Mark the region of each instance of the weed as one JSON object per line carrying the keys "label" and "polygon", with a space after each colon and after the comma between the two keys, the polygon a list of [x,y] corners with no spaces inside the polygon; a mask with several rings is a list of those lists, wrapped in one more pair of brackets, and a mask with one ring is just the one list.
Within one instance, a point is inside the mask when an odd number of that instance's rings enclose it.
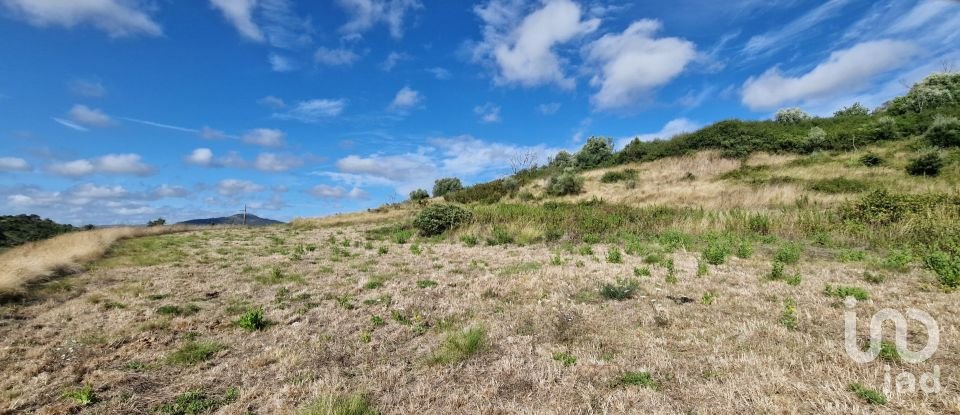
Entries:
{"label": "weed", "polygon": [[782,246],[775,252],[774,257],[775,261],[790,265],[796,264],[799,260],[801,255],[801,247],[796,244],[787,244]]}
{"label": "weed", "polygon": [[745,259],[750,258],[753,254],[753,248],[752,244],[748,241],[740,241],[736,248],[735,255],[739,258]]}
{"label": "weed", "polygon": [[638,372],[628,371],[620,375],[615,383],[619,386],[636,386],[656,390],[660,390],[660,385],[649,372]]}
{"label": "weed", "polygon": [[632,298],[639,287],[638,281],[631,279],[618,279],[616,283],[610,283],[602,284],[599,290],[601,296],[608,299],[620,301]]}
{"label": "weed", "polygon": [[207,360],[211,358],[218,352],[227,348],[219,343],[210,341],[206,342],[189,341],[168,357],[168,361],[173,364],[188,366],[196,364]]}
{"label": "weed", "polygon": [[858,383],[851,383],[848,388],[852,392],[859,398],[870,404],[879,405],[885,405],[888,401],[885,395],[878,391],[866,387]]}
{"label": "weed", "polygon": [[703,295],[701,299],[701,304],[706,305],[712,305],[714,302],[716,298],[715,294],[711,291],[706,291]]}
{"label": "weed", "polygon": [[576,356],[573,355],[567,352],[557,352],[552,355],[553,360],[560,362],[563,366],[568,367],[576,364],[577,360]]}
{"label": "weed", "polygon": [[703,259],[708,263],[712,265],[720,265],[724,263],[730,250],[729,247],[728,242],[721,238],[711,238],[703,252]]}
{"label": "weed", "polygon": [[481,350],[486,342],[486,330],[480,326],[449,334],[440,347],[433,355],[431,359],[433,363],[442,364],[447,364],[460,362],[467,359]]}
{"label": "weed", "polygon": [[386,325],[386,324],[385,320],[381,317],[376,315],[372,315],[370,318],[370,322],[372,327],[376,328],[381,327]]}
{"label": "weed", "polygon": [[839,177],[838,178],[824,179],[814,181],[807,187],[811,190],[829,194],[852,193],[859,193],[868,190],[869,186],[863,181]]}
{"label": "weed", "polygon": [[880,347],[880,351],[878,357],[882,360],[893,363],[898,363],[901,361],[901,357],[894,343],[887,341],[881,341]]}
{"label": "weed", "polygon": [[203,390],[194,390],[188,391],[174,398],[174,402],[160,406],[156,410],[157,413],[172,415],[195,415],[209,413],[213,412],[222,406],[230,403],[234,401],[238,393],[236,389],[230,388],[222,399],[213,398],[209,396]]}
{"label": "weed", "polygon": [[878,273],[873,273],[869,271],[864,271],[863,277],[864,281],[868,282],[872,284],[881,284],[886,280],[886,276],[882,274]]}
{"label": "weed", "polygon": [[467,234],[469,235],[462,235],[460,236],[460,240],[465,246],[470,247],[476,246],[478,243],[478,239],[476,236]]}
{"label": "weed", "polygon": [[617,264],[623,263],[622,255],[619,249],[615,248],[611,248],[608,252],[607,257],[607,262]]}
{"label": "weed", "polygon": [[924,260],[926,267],[935,273],[938,281],[943,287],[951,290],[960,288],[960,255],[956,255],[952,256],[944,252],[937,251],[927,256]]}
{"label": "weed", "polygon": [[363,286],[364,289],[371,290],[383,287],[385,282],[381,277],[375,277],[368,280]]}
{"label": "weed", "polygon": [[175,316],[189,316],[197,313],[201,308],[193,304],[189,304],[183,307],[175,305],[165,305],[157,308],[157,314]]}
{"label": "weed", "polygon": [[438,285],[438,283],[432,280],[418,280],[416,284],[418,288],[420,288],[424,289],[434,287]]}
{"label": "weed", "polygon": [[784,307],[781,316],[780,320],[780,324],[787,328],[789,330],[795,330],[797,326],[798,321],[797,312],[797,305],[795,300],[789,298],[784,301]]}
{"label": "weed", "polygon": [[771,226],[770,225],[770,220],[768,216],[761,214],[752,214],[748,219],[748,228],[753,232],[760,235],[766,235],[770,233]]}
{"label": "weed", "polygon": [[904,250],[895,249],[890,251],[884,259],[881,266],[885,269],[898,272],[905,272],[909,270],[909,266],[913,259],[912,255],[908,252]]}
{"label": "weed", "polygon": [[354,394],[346,396],[324,396],[313,401],[299,410],[296,415],[378,415],[379,411],[375,407],[369,397],[363,394]]}
{"label": "weed", "polygon": [[589,256],[593,255],[594,253],[592,246],[588,245],[581,245],[579,249],[579,253],[580,255]]}
{"label": "weed", "polygon": [[698,260],[697,267],[697,271],[696,276],[701,277],[707,275],[709,271],[707,264],[701,260]]}
{"label": "weed", "polygon": [[380,245],[377,250],[377,254],[381,256],[386,254],[390,251],[389,250],[386,245]]}
{"label": "weed", "polygon": [[351,310],[355,308],[352,297],[348,295],[342,295],[335,298],[339,306],[347,310]]}
{"label": "weed", "polygon": [[824,290],[824,294],[829,296],[836,297],[843,299],[848,297],[852,297],[859,301],[866,301],[869,297],[869,293],[862,288],[849,286],[832,286],[828,284]]}
{"label": "weed", "polygon": [[98,399],[91,385],[85,385],[81,387],[69,390],[63,393],[63,397],[73,400],[78,406],[87,406],[96,403]]}
{"label": "weed", "polygon": [[634,267],[633,272],[634,276],[639,277],[648,277],[652,274],[651,273],[650,269],[647,267]]}
{"label": "weed", "polygon": [[415,255],[419,255],[422,253],[422,249],[419,244],[412,244],[410,248],[411,253]]}
{"label": "weed", "polygon": [[263,308],[255,308],[248,311],[241,315],[239,319],[234,323],[239,327],[250,332],[262,330],[266,328],[269,323],[265,318]]}

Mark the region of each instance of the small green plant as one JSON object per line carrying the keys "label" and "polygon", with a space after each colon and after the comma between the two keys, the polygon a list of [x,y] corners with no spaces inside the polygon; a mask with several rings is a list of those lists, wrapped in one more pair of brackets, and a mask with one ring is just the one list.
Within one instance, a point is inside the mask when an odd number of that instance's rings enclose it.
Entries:
{"label": "small green plant", "polygon": [[560,362],[563,366],[567,367],[572,366],[577,363],[577,357],[567,352],[557,352],[553,354],[553,360]]}
{"label": "small green plant", "polygon": [[268,323],[264,316],[264,311],[262,307],[249,310],[240,316],[240,318],[235,322],[238,327],[251,332],[265,329],[268,325]]}
{"label": "small green plant", "polygon": [[414,227],[417,228],[422,236],[431,236],[438,235],[455,228],[470,221],[472,217],[471,212],[459,206],[450,204],[433,204],[422,209],[413,220]]}
{"label": "small green plant", "polygon": [[91,385],[84,385],[78,388],[68,390],[62,395],[66,398],[73,400],[78,406],[87,406],[96,403],[98,400],[94,390]]}
{"label": "small green plant", "polygon": [[600,291],[601,296],[607,299],[620,301],[632,298],[639,287],[637,280],[620,278],[616,283],[608,283],[602,284],[599,291]]}
{"label": "small green plant", "polygon": [[210,413],[214,412],[219,408],[236,400],[238,392],[234,387],[227,390],[222,399],[218,399],[210,396],[202,390],[191,390],[175,397],[174,402],[160,406],[154,410],[158,413],[170,415],[196,415]]}
{"label": "small green plant", "polygon": [[639,277],[648,277],[652,274],[651,273],[650,269],[647,267],[634,267],[633,272],[634,276]]}
{"label": "small green plant", "polygon": [[679,283],[676,274],[675,264],[673,259],[667,259],[663,265],[667,270],[667,274],[664,280],[668,283],[673,284]]}
{"label": "small green plant", "polygon": [[371,290],[384,287],[385,281],[381,278],[375,277],[368,280],[363,286],[364,289]]}
{"label": "small green plant", "polygon": [[161,315],[180,316],[189,316],[197,313],[200,309],[199,307],[193,304],[189,304],[183,307],[175,305],[165,305],[157,308],[156,312]]}
{"label": "small green plant", "polygon": [[551,258],[550,264],[556,266],[560,266],[564,264],[564,261],[562,257],[559,254],[555,255]]}
{"label": "small green plant", "polygon": [[410,250],[412,254],[416,255],[420,255],[422,253],[422,249],[419,244],[414,244],[410,246]]}
{"label": "small green plant", "polygon": [[227,348],[219,343],[210,341],[200,342],[191,340],[169,356],[168,361],[173,364],[186,366],[196,364],[207,360],[211,358],[218,352]]}
{"label": "small green plant", "polygon": [[720,265],[725,262],[730,250],[727,242],[721,238],[713,238],[707,243],[702,256],[707,263],[713,265]]}
{"label": "small green plant", "polygon": [[369,397],[363,394],[353,394],[346,396],[324,396],[311,402],[302,408],[295,414],[300,415],[380,415],[378,411]]}
{"label": "small green plant", "polygon": [[484,346],[486,342],[486,330],[481,327],[476,327],[457,332],[450,333],[431,359],[433,363],[442,364],[456,363],[467,359],[480,351]]}
{"label": "small green plant", "polygon": [[422,288],[422,289],[434,287],[438,285],[438,283],[432,280],[418,280],[416,284],[418,288]]}
{"label": "small green plant", "polygon": [[460,237],[460,241],[465,245],[469,247],[477,246],[478,242],[478,238],[476,236],[472,235],[461,235]]}
{"label": "small green plant", "polygon": [[935,177],[939,175],[944,163],[938,152],[934,151],[910,160],[906,168],[907,173],[913,176]]}
{"label": "small green plant", "polygon": [[795,330],[797,326],[798,321],[797,312],[797,305],[795,300],[789,298],[784,301],[784,307],[781,316],[780,320],[780,324],[790,330]]}
{"label": "small green plant", "polygon": [[801,254],[801,247],[797,244],[786,244],[777,249],[774,255],[775,261],[789,265],[795,264],[799,262]]}
{"label": "small green plant", "polygon": [[594,252],[591,245],[588,245],[584,244],[586,245],[581,245],[579,248],[579,253],[580,255],[589,256],[594,254]]}
{"label": "small green plant", "polygon": [[567,170],[560,174],[549,177],[546,187],[546,194],[553,196],[562,196],[578,194],[582,191],[584,179],[571,170]]}
{"label": "small green plant", "polygon": [[885,164],[885,160],[878,155],[872,153],[868,153],[864,155],[859,159],[860,164],[867,167],[876,167]]}
{"label": "small green plant", "polygon": [[913,262],[913,256],[908,251],[897,249],[893,249],[883,258],[882,267],[885,269],[898,272],[905,272],[909,270],[910,263]]}
{"label": "small green plant", "polygon": [[700,277],[707,275],[709,271],[708,265],[701,259],[702,260],[698,260],[697,265],[697,270],[696,274],[699,278]]}
{"label": "small green plant", "polygon": [[875,273],[865,270],[863,276],[864,281],[868,282],[872,284],[879,284],[883,283],[886,279],[886,275],[879,273]]}
{"label": "small green plant", "polygon": [[408,229],[399,229],[391,236],[394,242],[401,245],[407,243],[413,235],[412,231]]}
{"label": "small green plant", "polygon": [[703,295],[701,299],[701,304],[706,305],[712,305],[716,299],[716,295],[711,291],[706,291]]}
{"label": "small green plant", "polygon": [[622,255],[620,250],[616,248],[611,248],[607,254],[607,262],[617,264],[623,263]]}
{"label": "small green plant", "polygon": [[753,254],[753,248],[752,244],[748,241],[740,241],[736,248],[735,255],[740,258],[745,259],[750,258]]}
{"label": "small green plant", "polygon": [[601,176],[600,181],[602,183],[614,183],[631,179],[635,178],[637,173],[636,170],[627,169],[620,171],[610,171],[606,172]]}
{"label": "small green plant", "polygon": [[370,319],[371,326],[375,328],[381,327],[386,325],[386,324],[385,320],[381,317],[376,315],[372,315]]}
{"label": "small green plant", "polygon": [[881,341],[880,346],[880,351],[878,357],[882,360],[893,363],[898,363],[901,361],[901,357],[894,343],[887,341]]}
{"label": "small green plant", "polygon": [[768,216],[761,214],[752,214],[748,219],[748,228],[753,232],[760,235],[765,235],[769,234],[770,230],[770,220]]}
{"label": "small green plant", "polygon": [[843,299],[848,297],[852,297],[859,301],[866,301],[869,297],[869,293],[862,288],[849,286],[832,286],[827,284],[823,293],[829,296],[836,297]]}
{"label": "small green plant", "polygon": [[660,390],[660,385],[649,372],[641,371],[637,372],[629,371],[620,375],[614,384],[621,386],[636,386],[656,390]]}
{"label": "small green plant", "polygon": [[858,383],[851,383],[849,386],[849,390],[854,393],[857,397],[870,404],[877,405],[885,405],[888,401],[885,395],[878,391],[866,387]]}
{"label": "small green plant", "polygon": [[925,266],[936,274],[938,282],[946,289],[952,290],[960,288],[960,255],[954,256],[940,251],[936,251],[925,257],[924,260]]}
{"label": "small green plant", "polygon": [[389,251],[388,247],[385,245],[380,245],[377,250],[377,254],[381,256],[387,254]]}

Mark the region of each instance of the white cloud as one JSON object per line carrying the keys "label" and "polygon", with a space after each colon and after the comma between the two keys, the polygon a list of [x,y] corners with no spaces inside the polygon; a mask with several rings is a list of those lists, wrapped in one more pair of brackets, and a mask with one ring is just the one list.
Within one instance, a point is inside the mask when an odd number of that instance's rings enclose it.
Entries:
{"label": "white cloud", "polygon": [[341,27],[341,32],[348,34],[359,34],[368,30],[378,23],[383,23],[387,25],[393,38],[398,39],[402,37],[404,32],[404,22],[407,12],[422,8],[420,0],[338,0],[337,3],[351,16],[350,20]]}
{"label": "white cloud", "polygon": [[111,118],[99,109],[93,109],[84,105],[76,104],[68,112],[68,116],[74,123],[89,127],[105,127],[112,124]]}
{"label": "white cloud", "polygon": [[210,0],[211,5],[222,13],[224,18],[244,37],[252,41],[261,42],[265,40],[264,36],[258,25],[253,22],[252,16],[258,0]]}
{"label": "white cloud", "polygon": [[59,26],[70,28],[80,25],[89,24],[105,32],[112,37],[122,37],[138,35],[160,36],[163,31],[160,25],[151,19],[143,2],[130,0],[2,0],[0,3],[15,16],[37,27]]}
{"label": "white cloud", "polygon": [[99,80],[95,80],[77,79],[69,83],[69,88],[72,93],[79,96],[93,98],[99,98],[106,95],[106,89]]}
{"label": "white cloud", "polygon": [[743,48],[743,53],[751,56],[762,55],[768,55],[785,47],[797,44],[794,40],[811,28],[830,18],[838,15],[842,8],[851,2],[851,0],[830,0],[813,9],[787,24],[778,27],[778,29],[751,37]]}
{"label": "white cloud", "polygon": [[270,172],[284,172],[299,167],[303,164],[303,160],[297,157],[280,155],[269,153],[262,153],[258,155],[253,164],[254,168],[261,171]]}
{"label": "white cloud", "polygon": [[440,67],[427,68],[426,71],[432,74],[436,79],[441,80],[446,80],[451,79],[452,75],[450,71],[444,68]]}
{"label": "white cloud", "polygon": [[212,166],[214,159],[214,155],[211,149],[205,148],[198,148],[190,152],[192,153],[183,159],[189,164],[201,166]]}
{"label": "white cloud", "polygon": [[279,130],[273,129],[260,128],[258,129],[250,130],[241,137],[244,143],[266,147],[280,147],[284,145],[284,141],[285,133]]}
{"label": "white cloud", "polygon": [[275,72],[289,72],[297,69],[297,65],[296,62],[289,58],[275,53],[271,53],[268,57],[268,61],[271,65],[271,69]]}
{"label": "white cloud", "polygon": [[98,158],[74,160],[69,162],[55,163],[49,166],[49,171],[58,175],[72,177],[79,177],[97,173],[145,176],[153,173],[153,168],[142,162],[141,156],[136,154],[109,154]]}
{"label": "white cloud", "polygon": [[406,54],[393,51],[389,53],[385,60],[381,63],[380,68],[385,71],[389,72],[401,61],[410,58]]}
{"label": "white cloud", "polygon": [[832,52],[828,59],[803,75],[794,77],[782,75],[777,67],[771,68],[758,77],[751,77],[744,84],[742,92],[742,103],[752,109],[771,109],[786,103],[809,102],[826,99],[840,94],[858,91],[868,86],[871,78],[878,74],[900,67],[908,63],[918,52],[917,48],[911,43],[901,41],[881,40],[860,43],[848,49]]}
{"label": "white cloud", "polygon": [[229,136],[221,130],[214,129],[207,126],[205,126],[197,133],[201,138],[209,140],[217,140],[226,138]]}
{"label": "white cloud", "polygon": [[375,155],[364,157],[351,155],[337,161],[336,166],[342,173],[368,175],[373,177],[386,179],[393,182],[408,182],[432,176],[434,168],[433,160],[423,153],[405,153],[391,156]]}
{"label": "white cloud", "polygon": [[90,183],[81,185],[75,187],[69,191],[69,195],[76,199],[84,200],[95,199],[113,199],[125,197],[129,192],[121,186],[98,186]]}
{"label": "white cloud", "polygon": [[296,106],[284,113],[275,113],[274,117],[282,119],[288,119],[311,123],[318,122],[322,120],[337,117],[342,113],[347,104],[346,99],[314,99],[312,100],[298,102]]}
{"label": "white cloud", "polygon": [[952,9],[956,10],[957,5],[956,2],[929,0],[921,1],[904,16],[888,29],[888,33],[901,33],[920,28],[932,20],[944,15],[948,10]]}
{"label": "white cloud", "polygon": [[582,20],[582,11],[579,5],[570,0],[555,0],[544,2],[543,6],[520,20],[523,4],[516,1],[492,0],[485,5],[475,7],[475,12],[484,22],[484,39],[474,49],[474,60],[479,61],[493,60],[497,68],[495,82],[502,84],[517,84],[528,87],[553,84],[566,89],[575,87],[575,79],[566,76],[562,67],[563,62],[553,49],[557,46],[594,31],[599,27],[600,19]]}
{"label": "white cloud", "polygon": [[275,109],[281,109],[286,106],[285,102],[280,98],[273,96],[266,96],[257,101],[261,105],[263,105]]}
{"label": "white cloud", "polygon": [[332,186],[321,184],[311,188],[308,193],[317,198],[326,199],[363,199],[369,195],[359,187],[354,187],[349,191],[342,187],[338,186]]}
{"label": "white cloud", "polygon": [[190,193],[190,191],[183,187],[174,185],[163,184],[156,187],[150,193],[151,198],[180,198],[188,196]]}
{"label": "white cloud", "polygon": [[0,172],[23,171],[28,171],[33,170],[29,163],[25,160],[21,158],[7,157],[0,157]]}
{"label": "white cloud", "polygon": [[483,123],[497,123],[501,121],[500,113],[501,107],[489,102],[482,105],[474,107],[473,112],[478,115]]}
{"label": "white cloud", "polygon": [[414,90],[407,86],[398,91],[394,99],[390,105],[389,109],[400,112],[409,110],[418,106],[423,101],[423,97],[418,91]]}
{"label": "white cloud", "polygon": [[544,115],[552,115],[556,113],[561,107],[561,103],[555,102],[548,103],[537,105],[537,111]]}
{"label": "white cloud", "polygon": [[343,48],[338,48],[334,49],[323,47],[319,47],[314,54],[314,61],[322,65],[333,66],[348,66],[353,64],[359,59],[359,55],[351,50]]}
{"label": "white cloud", "polygon": [[589,45],[584,50],[588,63],[596,66],[597,73],[591,80],[591,84],[600,88],[592,98],[593,105],[601,109],[606,109],[629,106],[645,96],[650,90],[667,83],[681,73],[689,62],[696,58],[695,45],[683,39],[672,37],[654,38],[655,33],[662,28],[660,21],[644,19],[633,23],[621,34],[607,34]]}
{"label": "white cloud", "polygon": [[52,117],[52,120],[62,125],[74,130],[81,131],[88,131],[88,129],[75,123],[56,117]]}
{"label": "white cloud", "polygon": [[669,139],[677,135],[695,131],[701,127],[700,124],[685,118],[679,118],[667,122],[661,130],[656,132],[639,134],[632,137],[628,137],[618,140],[617,147],[621,149],[626,146],[629,142],[636,138],[642,141],[651,141],[657,139]]}
{"label": "white cloud", "polygon": [[443,171],[459,176],[469,176],[488,171],[502,171],[512,167],[511,164],[518,155],[532,154],[534,161],[543,164],[549,155],[555,154],[559,150],[546,147],[542,145],[536,146],[520,146],[509,144],[486,142],[469,135],[431,139],[430,143],[442,153],[442,158],[440,164]]}
{"label": "white cloud", "polygon": [[221,181],[216,185],[216,189],[219,194],[223,196],[232,196],[251,193],[256,193],[264,190],[264,187],[250,181],[234,179],[226,179]]}

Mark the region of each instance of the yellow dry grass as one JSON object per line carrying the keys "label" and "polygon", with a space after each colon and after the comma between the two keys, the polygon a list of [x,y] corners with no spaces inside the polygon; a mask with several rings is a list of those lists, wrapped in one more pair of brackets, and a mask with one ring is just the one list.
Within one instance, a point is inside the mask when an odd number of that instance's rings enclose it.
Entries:
{"label": "yellow dry grass", "polygon": [[101,257],[116,241],[127,238],[160,234],[184,230],[184,227],[162,227],[140,228],[125,227],[121,228],[109,228],[69,233],[46,240],[26,244],[6,251],[0,254],[0,295],[20,294],[26,284],[58,274],[80,271],[83,264]]}
{"label": "yellow dry grass", "polygon": [[408,218],[415,214],[416,210],[413,205],[394,205],[389,207],[381,208],[383,210],[374,210],[362,212],[346,213],[331,215],[322,217],[300,218],[293,219],[290,223],[294,228],[302,229],[321,228],[358,225],[383,222]]}

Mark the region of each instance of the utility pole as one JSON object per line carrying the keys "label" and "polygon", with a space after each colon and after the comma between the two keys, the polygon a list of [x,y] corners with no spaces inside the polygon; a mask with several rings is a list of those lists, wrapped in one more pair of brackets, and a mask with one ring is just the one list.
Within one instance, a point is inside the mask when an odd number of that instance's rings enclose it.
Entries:
{"label": "utility pole", "polygon": [[243,224],[245,227],[246,223],[247,210],[247,206],[245,203],[243,213]]}

